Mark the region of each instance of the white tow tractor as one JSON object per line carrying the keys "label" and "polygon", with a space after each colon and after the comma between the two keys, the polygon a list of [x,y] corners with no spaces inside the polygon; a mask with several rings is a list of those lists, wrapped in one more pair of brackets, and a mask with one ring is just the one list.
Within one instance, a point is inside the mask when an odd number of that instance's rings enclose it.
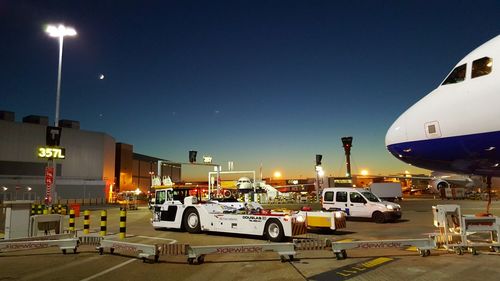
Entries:
{"label": "white tow tractor", "polygon": [[189,196],[188,190],[177,190],[173,188],[156,189],[155,204],[153,210],[152,226],[156,229],[163,228],[184,229],[191,233],[199,233],[203,231],[252,235],[261,236],[273,242],[279,242],[287,240],[294,236],[307,233],[307,219],[316,224],[320,221],[319,227],[328,227],[333,230],[345,227],[345,215],[341,212],[290,212],[275,212],[263,209],[259,203],[253,202],[219,202],[215,200],[199,203],[197,197]]}

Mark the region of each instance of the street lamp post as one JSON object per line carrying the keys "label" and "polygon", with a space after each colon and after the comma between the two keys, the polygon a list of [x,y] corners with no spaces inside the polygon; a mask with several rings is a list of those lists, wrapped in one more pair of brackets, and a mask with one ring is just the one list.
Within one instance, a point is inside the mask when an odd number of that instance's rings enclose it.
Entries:
{"label": "street lamp post", "polygon": [[[60,98],[61,82],[62,64],[63,44],[65,36],[76,36],[77,34],[74,28],[65,26],[61,24],[57,25],[59,26],[49,25],[47,26],[46,31],[50,37],[54,37],[59,39],[59,55],[58,74],[57,85],[56,98],[55,121],[55,127],[59,127],[59,118]],[[51,192],[54,196],[51,195],[48,199],[50,205],[52,198],[57,196],[56,190],[56,167],[55,158],[52,158],[52,164],[54,173],[52,187],[52,192]]]}
{"label": "street lamp post", "polygon": [[319,192],[320,190],[319,175],[320,170],[322,170],[321,164],[322,159],[322,155],[321,154],[317,154],[315,159],[316,159],[315,171],[316,173],[316,182],[315,186],[316,196],[316,202],[319,202],[320,195]]}

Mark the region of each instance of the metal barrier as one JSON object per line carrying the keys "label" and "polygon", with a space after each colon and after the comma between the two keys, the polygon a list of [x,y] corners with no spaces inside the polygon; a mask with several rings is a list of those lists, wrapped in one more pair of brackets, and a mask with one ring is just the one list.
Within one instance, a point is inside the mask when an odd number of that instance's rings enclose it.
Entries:
{"label": "metal barrier", "polygon": [[156,244],[157,249],[159,253],[159,255],[167,255],[172,256],[187,255],[189,246],[188,244],[182,244],[176,243],[174,244]]}
{"label": "metal barrier", "polygon": [[100,255],[104,254],[104,249],[109,249],[110,253],[113,254],[116,252],[123,254],[128,254],[130,253],[137,254],[138,258],[142,258],[145,263],[146,259],[153,260],[156,262],[159,260],[159,252],[156,245],[152,245],[135,243],[131,243],[122,241],[118,241],[102,239],[97,249]]}
{"label": "metal barrier", "polygon": [[289,257],[289,260],[293,260],[294,255],[296,254],[295,247],[295,243],[268,243],[264,244],[248,244],[226,245],[200,246],[188,246],[188,263],[193,265],[195,260],[199,264],[203,263],[205,255],[210,254],[220,254],[224,255],[229,254],[254,253],[260,253],[264,252],[271,251],[277,252],[280,256],[282,262],[285,262]]}
{"label": "metal barrier", "polygon": [[71,250],[75,253],[77,252],[78,242],[79,240],[76,238],[67,238],[69,239],[49,240],[22,241],[12,242],[4,242],[0,243],[0,251],[5,250],[27,250],[44,248],[55,247],[59,247],[63,254],[66,254],[67,250]]}
{"label": "metal barrier", "polygon": [[397,248],[413,246],[416,247],[420,255],[423,257],[430,255],[430,249],[436,248],[436,244],[434,240],[430,238],[425,239],[405,239],[383,240],[360,241],[342,242],[332,242],[332,249],[337,259],[343,259],[347,258],[346,250],[355,248],[366,249]]}
{"label": "metal barrier", "polygon": [[294,239],[293,241],[296,250],[304,251],[311,250],[326,250],[330,248],[331,248],[331,241],[328,239]]}
{"label": "metal barrier", "polygon": [[282,263],[288,260],[292,260],[296,252],[294,243],[277,243],[255,244],[222,245],[202,246],[191,246],[187,244],[157,244],[153,245],[136,243],[132,243],[121,241],[102,239],[97,249],[101,256],[107,248],[111,254],[117,253],[124,254],[132,254],[144,260],[151,260],[155,262],[159,261],[160,255],[177,256],[187,255],[187,262],[190,264],[198,263],[199,264],[203,263],[206,255],[211,254],[220,254],[224,255],[231,254],[256,254],[271,251],[277,252],[280,256]]}
{"label": "metal barrier", "polygon": [[70,238],[74,238],[74,234],[71,234],[68,233],[64,234],[60,234],[43,236],[33,237],[14,238],[12,239],[0,240],[0,244],[10,242],[30,241],[50,240],[66,239]]}
{"label": "metal barrier", "polygon": [[98,236],[81,236],[77,238],[80,240],[80,245],[87,245],[96,246],[100,245],[101,242],[103,238]]}

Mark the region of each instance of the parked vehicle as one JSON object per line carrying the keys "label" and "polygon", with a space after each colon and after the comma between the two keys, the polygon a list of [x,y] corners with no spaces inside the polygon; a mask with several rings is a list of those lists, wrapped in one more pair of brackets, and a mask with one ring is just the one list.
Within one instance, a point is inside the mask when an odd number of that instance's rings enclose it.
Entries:
{"label": "parked vehicle", "polygon": [[384,200],[392,202],[396,202],[402,199],[402,188],[400,183],[398,182],[384,182],[382,183],[372,183],[369,188],[370,191],[375,195],[381,199]]}
{"label": "parked vehicle", "polygon": [[205,202],[199,202],[196,197],[179,192],[173,188],[165,189],[156,189],[153,211],[152,224],[155,229],[163,228],[184,229],[191,233],[212,232],[243,234],[261,236],[273,242],[279,242],[289,240],[294,236],[307,233],[307,226],[328,228],[334,230],[346,227],[344,212],[332,212],[328,213],[316,211],[306,211],[290,212],[266,210],[257,202],[223,202],[212,200]]}
{"label": "parked vehicle", "polygon": [[387,221],[392,221],[400,219],[402,215],[401,206],[398,204],[382,200],[369,191],[357,188],[329,188],[325,188],[322,193],[322,210],[342,210],[350,217],[372,218],[375,223],[383,223]]}

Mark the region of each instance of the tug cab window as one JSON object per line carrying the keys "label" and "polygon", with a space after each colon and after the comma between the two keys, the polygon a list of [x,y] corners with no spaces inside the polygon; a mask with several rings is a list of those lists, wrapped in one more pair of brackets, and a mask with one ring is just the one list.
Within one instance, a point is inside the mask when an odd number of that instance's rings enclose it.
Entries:
{"label": "tug cab window", "polygon": [[466,70],[466,63],[455,68],[449,75],[442,84],[443,85],[452,84],[461,82],[465,80]]}
{"label": "tug cab window", "polygon": [[486,75],[490,73],[491,73],[492,69],[493,62],[492,58],[487,57],[483,57],[483,58],[473,61],[472,68],[472,72],[471,77],[474,78]]}
{"label": "tug cab window", "polygon": [[165,191],[163,190],[161,191],[157,191],[156,193],[155,200],[155,204],[160,205],[164,203],[165,201]]}

